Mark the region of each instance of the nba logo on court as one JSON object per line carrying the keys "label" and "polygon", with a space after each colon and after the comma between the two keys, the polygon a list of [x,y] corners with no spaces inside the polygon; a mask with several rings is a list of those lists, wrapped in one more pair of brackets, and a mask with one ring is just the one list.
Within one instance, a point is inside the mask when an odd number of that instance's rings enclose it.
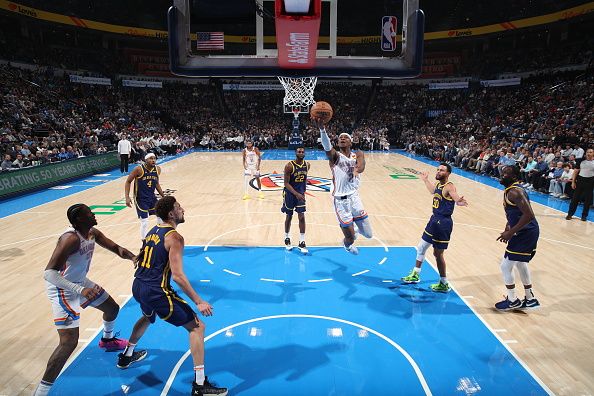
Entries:
{"label": "nba logo on court", "polygon": [[396,48],[396,38],[397,18],[394,16],[383,16],[382,20],[381,49],[384,51],[394,51]]}

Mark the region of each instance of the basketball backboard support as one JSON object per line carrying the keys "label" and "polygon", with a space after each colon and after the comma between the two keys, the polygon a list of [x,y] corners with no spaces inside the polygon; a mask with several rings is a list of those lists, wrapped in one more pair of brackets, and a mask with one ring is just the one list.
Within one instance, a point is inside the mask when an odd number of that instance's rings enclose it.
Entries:
{"label": "basketball backboard support", "polygon": [[418,6],[418,0],[403,0],[402,41],[402,52],[396,57],[374,57],[336,56],[336,28],[338,23],[336,15],[337,0],[322,0],[330,4],[330,39],[329,50],[317,50],[315,67],[308,69],[288,69],[279,67],[275,49],[265,49],[262,20],[256,20],[256,55],[214,55],[200,56],[192,53],[190,27],[190,0],[175,0],[168,13],[170,67],[173,74],[190,77],[273,77],[277,76],[294,77],[306,77],[311,76],[335,78],[353,77],[360,78],[392,78],[396,79],[417,77],[421,72],[422,68],[425,17],[423,11]]}

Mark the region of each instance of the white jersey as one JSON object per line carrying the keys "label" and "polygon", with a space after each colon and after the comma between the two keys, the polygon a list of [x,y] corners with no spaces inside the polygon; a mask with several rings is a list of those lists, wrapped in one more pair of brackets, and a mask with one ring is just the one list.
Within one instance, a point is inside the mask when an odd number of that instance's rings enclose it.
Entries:
{"label": "white jersey", "polygon": [[70,233],[75,233],[79,239],[80,243],[79,249],[68,257],[64,268],[60,272],[63,277],[73,283],[81,284],[84,282],[89,271],[90,265],[94,250],[95,244],[95,239],[93,235],[89,235],[89,239],[85,239],[80,233],[73,228],[68,228],[63,235]]}
{"label": "white jersey", "polygon": [[256,149],[254,148],[251,150],[247,150],[249,149],[245,148],[245,159],[247,167],[257,167],[258,160],[258,156],[256,152]]}
{"label": "white jersey", "polygon": [[336,163],[331,168],[333,175],[333,186],[332,195],[337,197],[350,195],[358,191],[360,183],[360,176],[354,177],[354,171],[356,163],[356,154],[352,151],[349,158],[340,152],[338,152],[339,157]]}

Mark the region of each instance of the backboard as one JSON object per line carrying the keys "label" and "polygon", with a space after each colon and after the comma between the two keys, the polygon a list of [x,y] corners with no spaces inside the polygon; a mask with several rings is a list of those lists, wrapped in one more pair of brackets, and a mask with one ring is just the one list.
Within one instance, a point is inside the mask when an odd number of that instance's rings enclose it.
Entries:
{"label": "backboard", "polygon": [[[422,69],[424,26],[424,13],[418,6],[418,0],[402,0],[402,10],[388,10],[398,18],[398,48],[393,52],[381,52],[359,57],[355,49],[345,51],[345,43],[352,39],[348,34],[348,29],[358,23],[370,31],[369,42],[377,41],[381,34],[382,15],[386,10],[370,12],[359,9],[366,3],[343,0],[311,0],[311,16],[318,12],[313,4],[320,3],[321,14],[315,64],[296,67],[279,64],[279,53],[275,39],[279,37],[279,0],[257,0],[257,11],[253,16],[253,31],[237,32],[238,26],[217,27],[212,24],[205,28],[199,27],[191,19],[201,22],[205,19],[195,11],[208,9],[200,6],[201,1],[175,0],[168,12],[170,66],[172,73],[182,76],[195,77],[307,77],[312,76],[334,78],[410,78],[418,76]],[[225,36],[225,46],[228,42],[235,42],[234,51],[225,50],[223,55],[196,51],[196,32],[214,30],[222,31]],[[342,16],[346,13],[359,13],[361,22],[346,21]],[[373,14],[372,19],[364,20],[363,14]],[[360,34],[358,40],[365,40],[365,30]],[[228,33],[235,28],[235,34]]]}

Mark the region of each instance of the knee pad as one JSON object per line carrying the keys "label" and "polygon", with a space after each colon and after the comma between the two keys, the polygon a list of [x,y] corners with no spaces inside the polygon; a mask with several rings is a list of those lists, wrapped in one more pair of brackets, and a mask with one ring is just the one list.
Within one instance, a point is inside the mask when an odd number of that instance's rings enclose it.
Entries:
{"label": "knee pad", "polygon": [[507,285],[514,285],[515,283],[514,275],[513,270],[514,266],[517,262],[509,260],[508,258],[503,258],[500,265],[503,276],[504,282]]}
{"label": "knee pad", "polygon": [[369,239],[373,237],[373,234],[369,218],[366,218],[366,219],[358,221],[355,222],[356,225],[359,233],[360,234]]}
{"label": "knee pad", "polygon": [[146,236],[149,230],[149,223],[148,218],[141,218],[140,221],[141,224],[140,229],[141,239],[144,239]]}
{"label": "knee pad", "polygon": [[421,261],[421,262],[424,260],[426,252],[431,245],[430,243],[425,241],[421,239],[416,249],[417,249],[417,255],[416,260]]}
{"label": "knee pad", "polygon": [[526,285],[530,285],[532,284],[531,279],[530,272],[528,268],[528,263],[526,262],[516,261],[515,263],[521,278],[523,284]]}

